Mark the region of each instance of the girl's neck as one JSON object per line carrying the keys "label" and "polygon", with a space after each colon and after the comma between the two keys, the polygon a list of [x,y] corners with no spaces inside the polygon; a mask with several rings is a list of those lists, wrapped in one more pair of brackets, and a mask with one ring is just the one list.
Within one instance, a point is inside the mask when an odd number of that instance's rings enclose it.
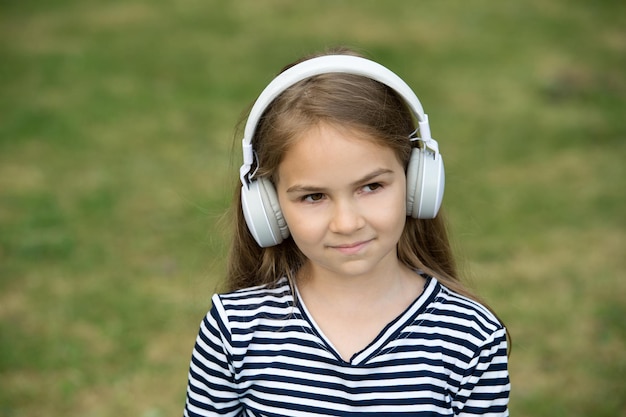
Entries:
{"label": "girl's neck", "polygon": [[373,271],[369,274],[349,276],[334,274],[326,270],[313,268],[310,264],[305,264],[298,273],[297,280],[298,290],[305,300],[315,298],[317,303],[323,303],[332,306],[342,306],[349,309],[357,309],[361,307],[370,308],[374,305],[397,302],[399,298],[406,297],[411,300],[422,292],[424,279],[399,261],[382,271]]}
{"label": "girl's neck", "polygon": [[417,298],[423,292],[425,280],[405,266],[399,263],[394,267],[388,267],[384,273],[377,276],[372,274],[353,276],[340,276],[321,273],[312,269],[309,264],[301,270],[297,279],[299,294],[310,316],[339,355],[346,361],[370,344],[390,322],[399,317]]}

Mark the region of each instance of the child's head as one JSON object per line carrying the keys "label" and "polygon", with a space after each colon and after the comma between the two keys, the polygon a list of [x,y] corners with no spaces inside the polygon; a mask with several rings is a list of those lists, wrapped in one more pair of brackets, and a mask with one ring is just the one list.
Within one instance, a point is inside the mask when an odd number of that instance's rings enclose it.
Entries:
{"label": "child's head", "polygon": [[[296,83],[277,96],[264,111],[257,124],[250,144],[255,151],[254,176],[275,183],[281,162],[292,145],[306,132],[321,125],[326,125],[363,133],[363,140],[373,141],[377,145],[391,149],[405,170],[409,163],[415,143],[408,139],[417,128],[413,113],[399,94],[388,86],[365,76],[333,72],[317,75]],[[230,259],[229,280],[231,289],[260,284],[268,284],[284,276],[292,277],[306,260],[291,238],[287,238],[277,245],[265,248],[259,247],[245,224],[239,192],[236,197],[236,210],[235,233]],[[409,217],[398,245],[398,258],[410,267],[453,277],[455,273],[444,225],[440,218],[424,220]]]}

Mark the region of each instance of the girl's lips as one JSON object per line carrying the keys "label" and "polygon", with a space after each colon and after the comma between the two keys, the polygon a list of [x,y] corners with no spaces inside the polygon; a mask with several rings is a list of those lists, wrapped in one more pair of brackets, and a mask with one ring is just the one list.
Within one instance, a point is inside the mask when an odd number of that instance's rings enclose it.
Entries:
{"label": "girl's lips", "polygon": [[338,251],[343,254],[350,255],[355,254],[361,251],[365,247],[369,244],[370,240],[362,241],[348,244],[336,245],[330,247]]}

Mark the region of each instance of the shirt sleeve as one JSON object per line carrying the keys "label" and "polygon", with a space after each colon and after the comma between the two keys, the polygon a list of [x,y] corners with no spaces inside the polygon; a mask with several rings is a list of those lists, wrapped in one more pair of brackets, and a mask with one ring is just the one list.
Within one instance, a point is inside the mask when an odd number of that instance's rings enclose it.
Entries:
{"label": "shirt sleeve", "polygon": [[458,391],[454,397],[452,404],[455,415],[465,417],[475,416],[504,417],[509,415],[508,408],[510,385],[508,370],[508,365],[506,331],[504,328],[500,328],[489,337],[473,357],[461,381]]}
{"label": "shirt sleeve", "polygon": [[221,307],[221,302],[218,296],[214,296],[212,307],[201,323],[200,328],[192,354],[189,372],[186,403],[184,410],[184,417],[233,416],[238,415],[241,409],[231,361],[231,353],[230,333],[226,324],[220,315]]}

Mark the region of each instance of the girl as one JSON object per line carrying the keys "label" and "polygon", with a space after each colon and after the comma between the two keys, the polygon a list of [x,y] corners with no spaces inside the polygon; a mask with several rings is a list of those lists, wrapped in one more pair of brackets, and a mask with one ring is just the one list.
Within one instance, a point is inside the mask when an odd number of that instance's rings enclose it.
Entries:
{"label": "girl", "polygon": [[213,306],[201,324],[191,361],[184,416],[367,416],[376,414],[396,416],[507,416],[509,389],[506,330],[493,313],[464,287],[457,275],[442,216],[438,213],[443,191],[443,163],[419,100],[407,85],[388,69],[345,50],[303,60],[282,71],[261,94],[249,114],[243,138],[244,163],[241,169],[241,187],[236,193],[234,237],[230,254],[227,293],[213,296]]}

